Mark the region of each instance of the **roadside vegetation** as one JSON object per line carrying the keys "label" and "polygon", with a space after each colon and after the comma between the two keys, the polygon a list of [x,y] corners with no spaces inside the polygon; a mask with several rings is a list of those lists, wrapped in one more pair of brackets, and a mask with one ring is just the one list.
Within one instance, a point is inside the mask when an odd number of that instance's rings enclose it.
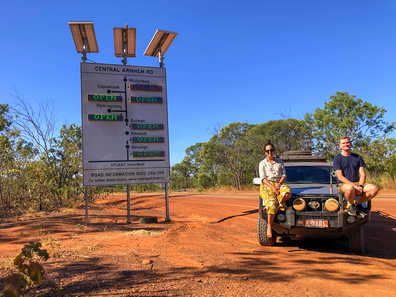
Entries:
{"label": "roadside vegetation", "polygon": [[215,189],[223,187],[232,187],[236,189],[248,189],[252,187],[252,179],[258,176],[258,163],[263,159],[262,146],[268,139],[274,143],[278,155],[285,151],[302,150],[325,152],[330,163],[338,152],[339,138],[344,135],[348,135],[353,143],[353,151],[363,156],[367,166],[366,170],[369,181],[379,186],[380,189],[396,190],[396,141],[394,137],[389,137],[395,128],[395,123],[388,123],[383,120],[386,110],[371,104],[345,92],[336,92],[322,108],[318,108],[312,113],[306,113],[302,119],[295,119],[289,115],[281,114],[282,119],[269,121],[261,124],[238,123],[232,123],[222,127],[214,127],[212,136],[208,142],[197,143],[187,148],[185,156],[182,162],[176,164],[171,168],[172,190],[188,189]]}
{"label": "roadside vegetation", "polygon": [[[395,124],[382,121],[386,110],[363,101],[345,92],[336,92],[323,107],[305,115],[303,119],[296,119],[289,115],[280,114],[281,119],[254,125],[247,123],[231,123],[225,126],[213,127],[213,134],[207,142],[197,143],[187,148],[185,158],[171,168],[171,190],[212,190],[225,189],[238,191],[252,189],[252,178],[258,176],[258,163],[263,158],[262,146],[269,138],[275,144],[278,154],[291,150],[306,150],[327,152],[329,162],[338,153],[338,139],[343,135],[349,135],[354,145],[353,150],[363,156],[366,162],[369,180],[383,189],[396,190],[396,139],[390,136],[395,128]],[[52,211],[64,207],[72,207],[82,204],[84,189],[82,182],[82,128],[74,124],[62,126],[60,130],[56,132],[56,114],[51,101],[40,102],[34,107],[15,90],[13,95],[14,101],[9,105],[0,103],[0,218],[18,215],[28,211]],[[90,201],[100,196],[124,191],[123,185],[114,187],[90,187],[88,194]],[[163,191],[157,184],[131,186],[131,190],[139,193],[148,192]]]}

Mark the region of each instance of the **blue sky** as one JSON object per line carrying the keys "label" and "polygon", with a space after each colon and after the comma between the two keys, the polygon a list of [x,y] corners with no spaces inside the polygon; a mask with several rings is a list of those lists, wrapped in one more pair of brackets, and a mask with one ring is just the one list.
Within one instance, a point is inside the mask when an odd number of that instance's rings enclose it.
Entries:
{"label": "blue sky", "polygon": [[14,85],[30,101],[54,99],[59,129],[63,123],[81,125],[80,55],[76,51],[68,23],[72,20],[93,20],[100,53],[89,54],[88,58],[98,63],[121,64],[121,58],[114,58],[113,27],[124,27],[125,23],[137,29],[137,57],[128,59],[128,65],[158,66],[158,58],[142,56],[156,29],[162,29],[179,33],[165,56],[167,72],[171,165],[181,161],[186,148],[198,142],[208,141],[211,136],[208,131],[216,122],[225,125],[236,121],[257,124],[281,118],[278,111],[289,108],[295,118],[322,107],[336,91],[346,91],[362,99],[387,110],[385,121],[396,122],[396,83],[396,1],[390,0],[375,1],[355,0],[344,1],[292,0],[266,1],[89,1],[24,1],[1,1],[2,17],[0,21],[1,40],[0,53],[0,87],[3,92],[1,103],[9,103]]}

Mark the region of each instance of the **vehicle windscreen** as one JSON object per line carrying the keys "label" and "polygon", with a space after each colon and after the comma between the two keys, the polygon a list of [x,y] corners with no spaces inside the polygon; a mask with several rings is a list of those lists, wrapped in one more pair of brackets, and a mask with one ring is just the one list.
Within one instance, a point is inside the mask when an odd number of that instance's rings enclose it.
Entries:
{"label": "vehicle windscreen", "polygon": [[338,182],[336,178],[335,178],[331,167],[327,166],[286,166],[286,174],[287,178],[286,180],[286,184],[309,184],[313,183],[326,184],[330,184],[330,177],[333,176],[333,184]]}

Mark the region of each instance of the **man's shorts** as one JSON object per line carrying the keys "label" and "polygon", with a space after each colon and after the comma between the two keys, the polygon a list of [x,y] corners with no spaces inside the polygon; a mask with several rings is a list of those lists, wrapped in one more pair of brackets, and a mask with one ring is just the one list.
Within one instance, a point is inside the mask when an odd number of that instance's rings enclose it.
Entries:
{"label": "man's shorts", "polygon": [[[342,189],[342,188],[344,184],[345,183],[341,183],[337,185],[337,189],[338,193],[344,194],[344,193]],[[359,184],[359,182],[353,182],[353,184],[358,186]],[[368,185],[367,181],[365,184],[364,182],[363,188],[367,185]]]}

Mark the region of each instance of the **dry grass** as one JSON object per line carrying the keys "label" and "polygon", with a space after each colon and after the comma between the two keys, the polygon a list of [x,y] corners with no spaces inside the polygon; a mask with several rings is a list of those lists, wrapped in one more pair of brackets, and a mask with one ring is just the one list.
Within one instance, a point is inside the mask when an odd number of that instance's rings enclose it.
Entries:
{"label": "dry grass", "polygon": [[[19,233],[19,238],[23,239],[26,238],[30,237],[32,236],[32,232],[25,230],[21,230]],[[35,236],[36,231],[35,230],[33,235]]]}
{"label": "dry grass", "polygon": [[71,204],[68,206],[64,206],[59,209],[59,212],[73,212],[78,209],[82,209],[85,208],[85,201],[81,201],[76,203]]}
{"label": "dry grass", "polygon": [[22,216],[32,218],[36,218],[40,216],[37,210],[36,210],[31,207],[24,213],[24,215]]}
{"label": "dry grass", "polygon": [[218,221],[217,219],[211,218],[206,217],[197,215],[195,214],[193,214],[189,216],[188,219],[192,221],[198,221],[206,223],[212,223]]}
{"label": "dry grass", "polygon": [[138,255],[136,250],[134,250],[128,249],[128,252],[125,254],[132,256],[133,257],[137,257]]}
{"label": "dry grass", "polygon": [[259,187],[253,186],[246,186],[242,185],[240,190],[236,189],[235,187],[229,186],[221,186],[214,189],[212,188],[204,190],[203,193],[227,193],[242,194],[243,192],[248,193],[258,193],[259,191]]}
{"label": "dry grass", "polygon": [[36,230],[32,231],[30,233],[31,238],[32,237],[34,237],[33,241],[40,241],[48,232],[45,231],[41,229]]}
{"label": "dry grass", "polygon": [[42,245],[42,249],[46,249],[48,253],[51,258],[59,258],[61,255],[60,247],[61,243],[60,241],[54,238],[52,234],[49,233],[39,239]]}
{"label": "dry grass", "polygon": [[77,249],[82,252],[83,252],[93,251],[101,249],[105,247],[105,245],[101,244],[92,244],[90,245],[87,244],[79,246],[78,245]]}
{"label": "dry grass", "polygon": [[376,177],[368,176],[367,182],[377,185],[380,190],[391,191],[396,191],[396,180],[392,178],[392,176],[388,173],[387,172],[381,175],[382,176]]}
{"label": "dry grass", "polygon": [[67,207],[64,207],[60,208],[59,212],[63,213],[66,212],[66,213],[71,212],[71,213],[75,212],[75,209],[73,208]]}
{"label": "dry grass", "polygon": [[385,190],[396,190],[396,181],[389,176],[389,174],[383,174],[381,177],[382,184],[382,188]]}
{"label": "dry grass", "polygon": [[23,219],[34,219],[40,217],[40,213],[36,210],[30,207],[29,209],[28,209],[21,215],[18,217],[17,215],[17,221],[20,217],[23,221]]}
{"label": "dry grass", "polygon": [[[14,268],[13,262],[14,260],[14,258],[8,257],[2,255],[1,257],[0,255],[0,269],[4,269],[5,270],[9,269]],[[16,254],[15,256],[17,256]]]}
{"label": "dry grass", "polygon": [[137,230],[126,232],[120,235],[123,236],[136,236],[140,237],[151,236],[155,236],[160,235],[164,232],[162,231],[149,231],[141,229],[142,230]]}
{"label": "dry grass", "polygon": [[104,236],[102,237],[93,237],[90,239],[95,240],[112,240],[115,238],[113,237]]}

